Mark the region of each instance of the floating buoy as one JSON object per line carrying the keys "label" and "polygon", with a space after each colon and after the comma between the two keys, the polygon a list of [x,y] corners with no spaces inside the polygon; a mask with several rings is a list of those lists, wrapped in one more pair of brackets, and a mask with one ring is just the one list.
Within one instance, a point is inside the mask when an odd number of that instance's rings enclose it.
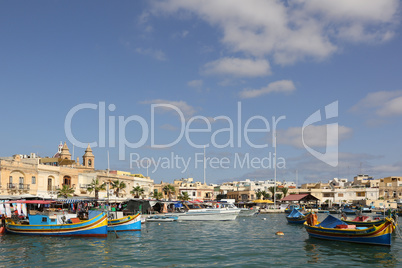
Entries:
{"label": "floating buoy", "polygon": [[275,235],[283,236],[284,234],[285,233],[279,231],[275,233],[277,234]]}
{"label": "floating buoy", "polygon": [[266,220],[266,218],[263,218],[263,220]]}
{"label": "floating buoy", "polygon": [[157,224],[160,225],[160,223]]}

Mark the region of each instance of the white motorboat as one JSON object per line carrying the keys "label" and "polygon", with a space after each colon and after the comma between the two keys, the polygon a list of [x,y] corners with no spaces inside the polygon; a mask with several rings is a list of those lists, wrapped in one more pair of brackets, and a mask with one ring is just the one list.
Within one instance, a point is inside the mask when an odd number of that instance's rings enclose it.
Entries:
{"label": "white motorboat", "polygon": [[240,209],[222,208],[207,208],[200,204],[188,204],[184,203],[182,212],[170,213],[166,214],[166,216],[171,216],[178,217],[178,221],[231,221],[236,219],[240,212]]}

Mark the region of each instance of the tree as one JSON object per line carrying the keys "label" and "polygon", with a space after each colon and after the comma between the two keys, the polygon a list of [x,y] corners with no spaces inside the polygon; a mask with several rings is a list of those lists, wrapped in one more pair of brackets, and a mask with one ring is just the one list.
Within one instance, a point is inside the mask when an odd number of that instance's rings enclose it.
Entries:
{"label": "tree", "polygon": [[275,193],[275,187],[273,186],[269,187],[268,189],[272,194],[272,199],[274,197]]}
{"label": "tree", "polygon": [[277,193],[276,196],[276,200],[280,200],[282,198],[282,194],[281,193]]}
{"label": "tree", "polygon": [[173,185],[169,184],[168,184],[164,186],[162,190],[165,192],[165,195],[168,195],[169,202],[171,199],[171,195],[175,193],[175,189]]}
{"label": "tree", "polygon": [[287,197],[286,196],[288,192],[288,188],[285,187],[281,189],[282,193],[283,193],[283,197]]}
{"label": "tree", "polygon": [[263,192],[259,190],[256,192],[256,195],[257,199],[261,199],[262,195],[263,197]]}
{"label": "tree", "polygon": [[270,196],[270,194],[264,191],[263,195],[264,199],[265,200],[269,200]]}
{"label": "tree", "polygon": [[87,189],[91,194],[94,190],[95,194],[95,199],[97,200],[99,197],[98,193],[100,192],[98,191],[105,191],[106,189],[106,184],[104,183],[100,183],[98,178],[95,179],[94,178],[88,187]]}
{"label": "tree", "polygon": [[163,194],[164,193],[155,191],[154,193],[153,191],[152,197],[158,200],[162,199],[163,198]]}
{"label": "tree", "polygon": [[65,198],[70,197],[74,194],[75,190],[73,188],[66,184],[63,184],[61,190],[60,188],[57,192],[57,195]]}
{"label": "tree", "polygon": [[178,197],[177,196],[178,200],[184,201],[188,201],[190,198],[188,193],[187,192],[182,192]]}
{"label": "tree", "polygon": [[124,181],[114,180],[116,181],[112,181],[111,185],[114,190],[115,195],[118,197],[119,197],[119,193],[121,189],[123,192],[126,187],[126,185]]}
{"label": "tree", "polygon": [[134,187],[133,188],[130,192],[135,198],[140,198],[138,197],[144,193],[144,189],[142,187],[138,186]]}

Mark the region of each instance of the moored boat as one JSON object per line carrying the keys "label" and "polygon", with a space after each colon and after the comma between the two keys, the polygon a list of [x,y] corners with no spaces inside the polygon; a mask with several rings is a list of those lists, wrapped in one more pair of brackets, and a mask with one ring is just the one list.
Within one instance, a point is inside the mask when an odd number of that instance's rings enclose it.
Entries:
{"label": "moored boat", "polygon": [[167,216],[171,216],[178,217],[178,221],[231,221],[236,219],[240,212],[240,209],[222,208],[207,208],[200,204],[191,204],[183,203],[183,207],[182,212],[164,214]]}
{"label": "moored boat", "polygon": [[288,215],[287,214],[286,218],[288,222],[288,223],[297,224],[303,224],[306,220],[309,213],[305,215],[305,214],[302,213],[295,208],[294,208],[292,212]]}
{"label": "moored boat", "polygon": [[394,219],[387,218],[385,223],[377,226],[373,225],[369,227],[358,227],[355,225],[350,225],[330,215],[328,215],[326,219],[320,223],[309,219],[304,224],[305,227],[310,237],[321,239],[355,243],[369,244],[391,246],[391,235],[394,229]]}
{"label": "moored boat", "polygon": [[108,232],[112,232],[117,231],[115,232],[130,231],[140,231],[141,229],[141,214],[139,213],[135,215],[130,215],[122,218],[114,219],[109,219],[108,222],[107,228]]}
{"label": "moored boat", "polygon": [[40,215],[44,224],[38,224],[32,225],[32,222],[29,221],[30,215],[28,217],[28,222],[18,223],[11,219],[7,219],[6,228],[7,233],[25,235],[57,236],[71,236],[94,237],[107,237],[107,217],[106,213],[102,212],[97,216],[91,219],[85,221],[81,221],[75,218],[72,222],[74,223],[56,224],[52,224],[52,219],[44,215]]}
{"label": "moored boat", "polygon": [[170,222],[177,221],[178,219],[178,217],[176,216],[157,215],[152,215],[154,216],[150,216],[145,220],[148,222]]}

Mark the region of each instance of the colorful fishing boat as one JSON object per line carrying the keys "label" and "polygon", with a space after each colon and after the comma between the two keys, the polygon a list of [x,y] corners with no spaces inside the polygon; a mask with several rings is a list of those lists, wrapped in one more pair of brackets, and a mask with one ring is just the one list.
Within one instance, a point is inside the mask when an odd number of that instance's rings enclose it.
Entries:
{"label": "colorful fishing boat", "polygon": [[108,232],[112,232],[117,231],[115,232],[130,231],[140,231],[141,229],[141,214],[139,213],[135,215],[130,215],[122,218],[116,219],[112,219],[108,220],[107,228]]}
{"label": "colorful fishing boat", "polygon": [[294,209],[299,210],[301,209],[299,205],[290,205],[285,209],[285,213],[288,214],[290,214]]}
{"label": "colorful fishing boat", "polygon": [[294,208],[290,214],[286,216],[288,223],[295,224],[302,224],[306,221],[308,214],[306,214],[306,215],[302,213],[295,208]]}
{"label": "colorful fishing boat", "polygon": [[[11,215],[11,218],[6,218],[6,233],[14,234],[27,235],[56,236],[71,236],[94,237],[107,237],[107,214],[103,212],[98,213],[96,217],[92,217],[88,220],[82,221],[76,217],[76,214],[69,214],[62,210],[57,210],[53,208],[48,208],[40,212],[38,211],[25,211],[21,210],[21,213]],[[49,206],[55,203],[55,201],[37,200],[12,200],[14,201],[5,202],[5,204],[34,204],[43,206]]]}
{"label": "colorful fishing boat", "polygon": [[310,237],[314,238],[347,242],[356,243],[380,245],[391,246],[391,235],[395,227],[393,218],[387,218],[385,223],[377,226],[373,225],[368,227],[358,227],[355,225],[350,225],[330,215],[328,215],[326,219],[320,223],[310,217],[307,220],[304,225]]}
{"label": "colorful fishing boat", "polygon": [[[341,218],[343,222],[347,223],[349,225],[355,225],[359,227],[368,227],[374,225],[380,225],[388,221],[387,220],[386,218],[381,219],[377,217],[378,218],[371,219],[367,216],[358,216],[352,220],[347,220],[347,218]],[[394,220],[395,224],[397,224],[397,222],[394,215],[392,215],[392,217]]]}
{"label": "colorful fishing boat", "polygon": [[[107,214],[102,212],[97,216],[89,220],[85,221],[80,221],[77,219],[74,223],[56,224],[52,222],[52,219],[45,215],[28,215],[28,221],[21,223],[16,222],[12,219],[7,219],[6,228],[7,233],[25,235],[59,236],[71,236],[94,237],[107,237]],[[43,219],[40,221],[44,224],[32,224],[32,221],[29,220],[30,218],[35,219],[33,218],[39,216]]]}

